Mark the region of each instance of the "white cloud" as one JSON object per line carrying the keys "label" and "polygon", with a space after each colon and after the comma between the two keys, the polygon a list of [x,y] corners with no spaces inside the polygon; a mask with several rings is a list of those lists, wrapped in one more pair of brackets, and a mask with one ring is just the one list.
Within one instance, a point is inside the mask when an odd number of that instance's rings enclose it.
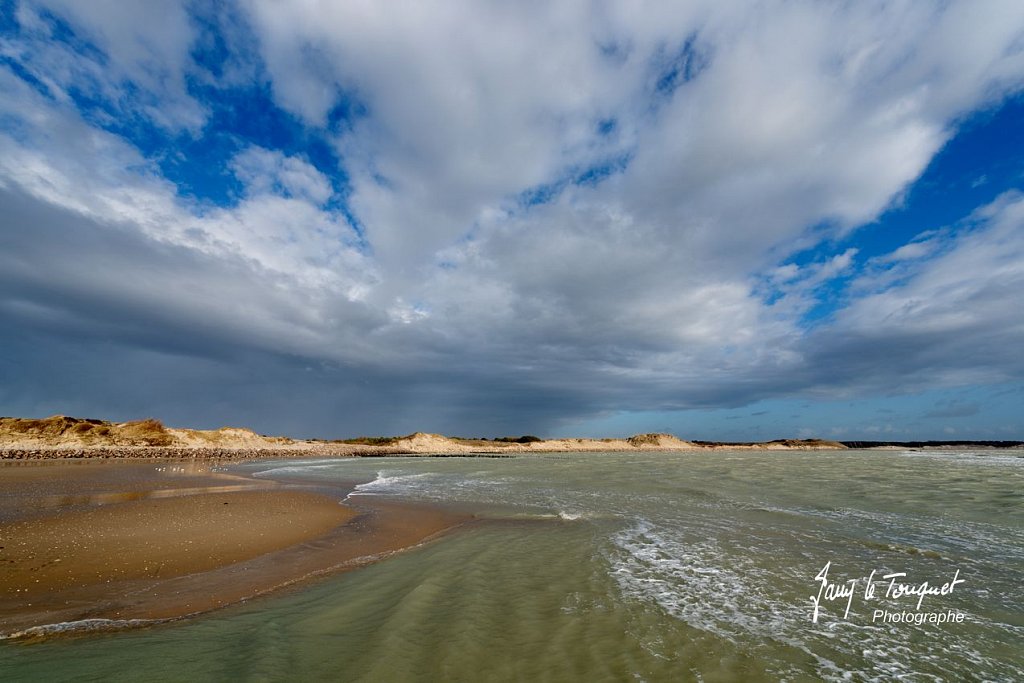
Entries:
{"label": "white cloud", "polygon": [[[335,345],[329,332],[339,321],[329,319],[333,298],[358,301],[377,280],[374,267],[357,248],[358,236],[344,219],[319,207],[331,192],[326,180],[305,162],[258,150],[248,150],[235,166],[249,182],[249,193],[236,207],[214,208],[177,198],[174,185],[160,178],[154,167],[121,138],[92,128],[67,108],[55,107],[0,67],[0,85],[13,96],[0,103],[0,115],[19,119],[18,138],[0,131],[0,187],[25,192],[43,203],[77,214],[85,222],[108,227],[112,241],[125,229],[160,244],[191,251],[204,258],[220,259],[233,270],[239,261],[247,264],[254,276],[266,276],[294,297],[293,306],[311,319],[322,318],[315,326],[319,340],[314,353],[330,356]],[[277,316],[285,309],[279,304],[268,310],[249,310],[253,327],[265,324],[278,330],[277,343],[291,349],[294,337],[287,326],[259,316]],[[167,306],[166,296],[201,296],[201,285],[180,290],[169,288],[160,297]],[[3,230],[17,233],[33,231],[32,223],[15,223],[8,217]],[[81,289],[90,289],[89,263],[76,271],[83,279]],[[230,296],[218,304],[231,309]],[[236,316],[227,316],[231,326],[238,323]],[[127,261],[118,266],[132,270]],[[266,175],[257,172],[262,162]]]}
{"label": "white cloud", "polygon": [[[17,18],[25,29],[17,39],[7,39],[2,44],[4,53],[17,55],[30,72],[50,87],[51,93],[60,98],[67,98],[72,87],[88,96],[109,103],[123,115],[130,116],[138,111],[150,121],[170,130],[188,129],[197,132],[207,116],[203,108],[187,91],[186,74],[190,66],[190,49],[196,34],[186,7],[176,0],[154,0],[143,3],[125,3],[114,0],[91,0],[87,4],[70,0],[39,0],[17,4]],[[70,24],[77,35],[74,41],[94,44],[101,52],[79,50],[76,44],[69,45],[43,13],[58,17]]]}
{"label": "white cloud", "polygon": [[903,285],[889,288],[859,299],[842,312],[837,324],[840,329],[854,329],[882,334],[897,331],[903,333],[926,332],[970,336],[973,330],[994,328],[1007,335],[1024,335],[1024,323],[1019,312],[1019,293],[1024,285],[1024,200],[1017,193],[1009,193],[978,212],[979,226],[963,235],[941,255],[919,265]]}
{"label": "white cloud", "polygon": [[937,240],[933,239],[916,241],[905,244],[890,253],[880,257],[877,260],[882,263],[894,263],[902,261],[917,260],[931,255],[938,247]]}
{"label": "white cloud", "polygon": [[[526,7],[480,3],[383,5],[368,3],[290,6],[256,0],[248,2],[279,103],[319,126],[342,89],[366,102],[370,115],[337,141],[354,188],[351,201],[381,262],[415,279],[436,254],[467,234],[478,235],[482,217],[532,186],[558,181],[570,168],[583,168],[615,154],[632,153],[633,159],[622,179],[601,186],[602,200],[654,229],[674,249],[716,259],[716,265],[743,273],[759,265],[771,248],[799,238],[808,225],[830,219],[845,231],[874,218],[916,177],[948,137],[953,119],[1019,86],[1024,60],[1012,47],[1024,17],[1015,3],[988,3],[985,8],[938,7],[924,3],[862,3],[842,6],[765,2],[752,8],[696,2],[682,8],[653,4],[640,9],[600,8],[585,2]],[[658,105],[652,91],[660,72],[689,39],[706,69]],[[606,139],[595,132],[601,120],[616,120],[616,134]]]}
{"label": "white cloud", "polygon": [[307,161],[294,157],[288,157],[279,152],[256,147],[250,147],[234,157],[230,165],[233,172],[245,185],[248,194],[278,194],[306,199],[317,205],[322,205],[330,198],[333,192],[330,180]]}
{"label": "white cloud", "polygon": [[[886,272],[865,275],[853,302],[836,313],[834,324],[807,337],[805,345],[809,367],[831,368],[832,375],[823,375],[818,382],[870,391],[900,392],[922,387],[1018,382],[1024,377],[1024,360],[1018,350],[1024,347],[1024,324],[1018,295],[1024,285],[1024,199],[1011,192],[977,213],[975,228],[962,233],[933,258],[903,264],[900,281],[893,283]],[[872,276],[882,281],[873,287]]]}

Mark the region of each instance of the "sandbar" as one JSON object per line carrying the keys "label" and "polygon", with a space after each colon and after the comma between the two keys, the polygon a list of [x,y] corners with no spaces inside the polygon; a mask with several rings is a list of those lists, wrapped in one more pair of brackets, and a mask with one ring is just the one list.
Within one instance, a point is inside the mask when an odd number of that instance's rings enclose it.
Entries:
{"label": "sandbar", "polygon": [[195,615],[258,596],[317,576],[363,565],[423,542],[465,521],[466,516],[445,510],[360,497],[356,504],[340,503],[351,487],[328,488],[250,479],[221,471],[216,465],[153,461],[145,463],[38,463],[35,467],[0,466],[0,636],[49,634],[57,630],[47,625],[86,622],[115,628]]}

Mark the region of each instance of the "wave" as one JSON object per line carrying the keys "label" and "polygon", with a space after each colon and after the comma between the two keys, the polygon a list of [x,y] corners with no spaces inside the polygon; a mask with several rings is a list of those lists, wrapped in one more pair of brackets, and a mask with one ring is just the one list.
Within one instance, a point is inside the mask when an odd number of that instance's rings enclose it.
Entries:
{"label": "wave", "polygon": [[383,470],[379,470],[374,480],[356,486],[348,496],[392,494],[406,494],[412,492],[422,491],[424,487],[415,484],[435,477],[434,473],[406,473],[388,474]]}

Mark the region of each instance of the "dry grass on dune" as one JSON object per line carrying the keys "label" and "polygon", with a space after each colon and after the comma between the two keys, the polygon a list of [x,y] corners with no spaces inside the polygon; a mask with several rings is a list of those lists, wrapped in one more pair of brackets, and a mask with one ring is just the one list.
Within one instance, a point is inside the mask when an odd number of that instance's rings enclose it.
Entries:
{"label": "dry grass on dune", "polygon": [[679,444],[680,440],[676,437],[672,435],[664,433],[648,433],[644,434],[639,434],[628,438],[627,441],[631,446],[640,447],[644,445],[657,446],[670,446]]}
{"label": "dry grass on dune", "polygon": [[66,444],[136,446],[167,446],[174,443],[174,438],[159,420],[151,419],[121,423],[113,423],[100,420],[68,417],[60,415],[41,419],[15,418],[0,418],[0,437],[5,441],[29,440],[52,445]]}
{"label": "dry grass on dune", "polygon": [[76,448],[93,449],[131,447],[175,447],[189,449],[210,449],[223,448],[244,449],[287,448],[301,442],[285,437],[265,437],[247,429],[226,427],[215,430],[201,430],[168,428],[158,420],[150,418],[119,423],[93,419],[77,418],[58,415],[41,419],[0,417],[0,448]]}

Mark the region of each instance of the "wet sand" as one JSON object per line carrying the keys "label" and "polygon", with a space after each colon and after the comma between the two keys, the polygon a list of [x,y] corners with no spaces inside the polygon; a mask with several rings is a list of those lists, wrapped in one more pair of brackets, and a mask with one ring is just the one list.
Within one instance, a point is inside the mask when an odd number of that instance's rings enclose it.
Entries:
{"label": "wet sand", "polygon": [[351,489],[320,489],[236,476],[215,465],[160,461],[124,463],[95,461],[87,463],[38,463],[31,466],[0,466],[0,636],[44,625],[91,620],[112,620],[106,626],[123,626],[130,620],[165,620],[205,612],[320,575],[359,566],[429,539],[465,521],[465,515],[427,507],[391,503],[360,496],[352,506],[339,503]]}

